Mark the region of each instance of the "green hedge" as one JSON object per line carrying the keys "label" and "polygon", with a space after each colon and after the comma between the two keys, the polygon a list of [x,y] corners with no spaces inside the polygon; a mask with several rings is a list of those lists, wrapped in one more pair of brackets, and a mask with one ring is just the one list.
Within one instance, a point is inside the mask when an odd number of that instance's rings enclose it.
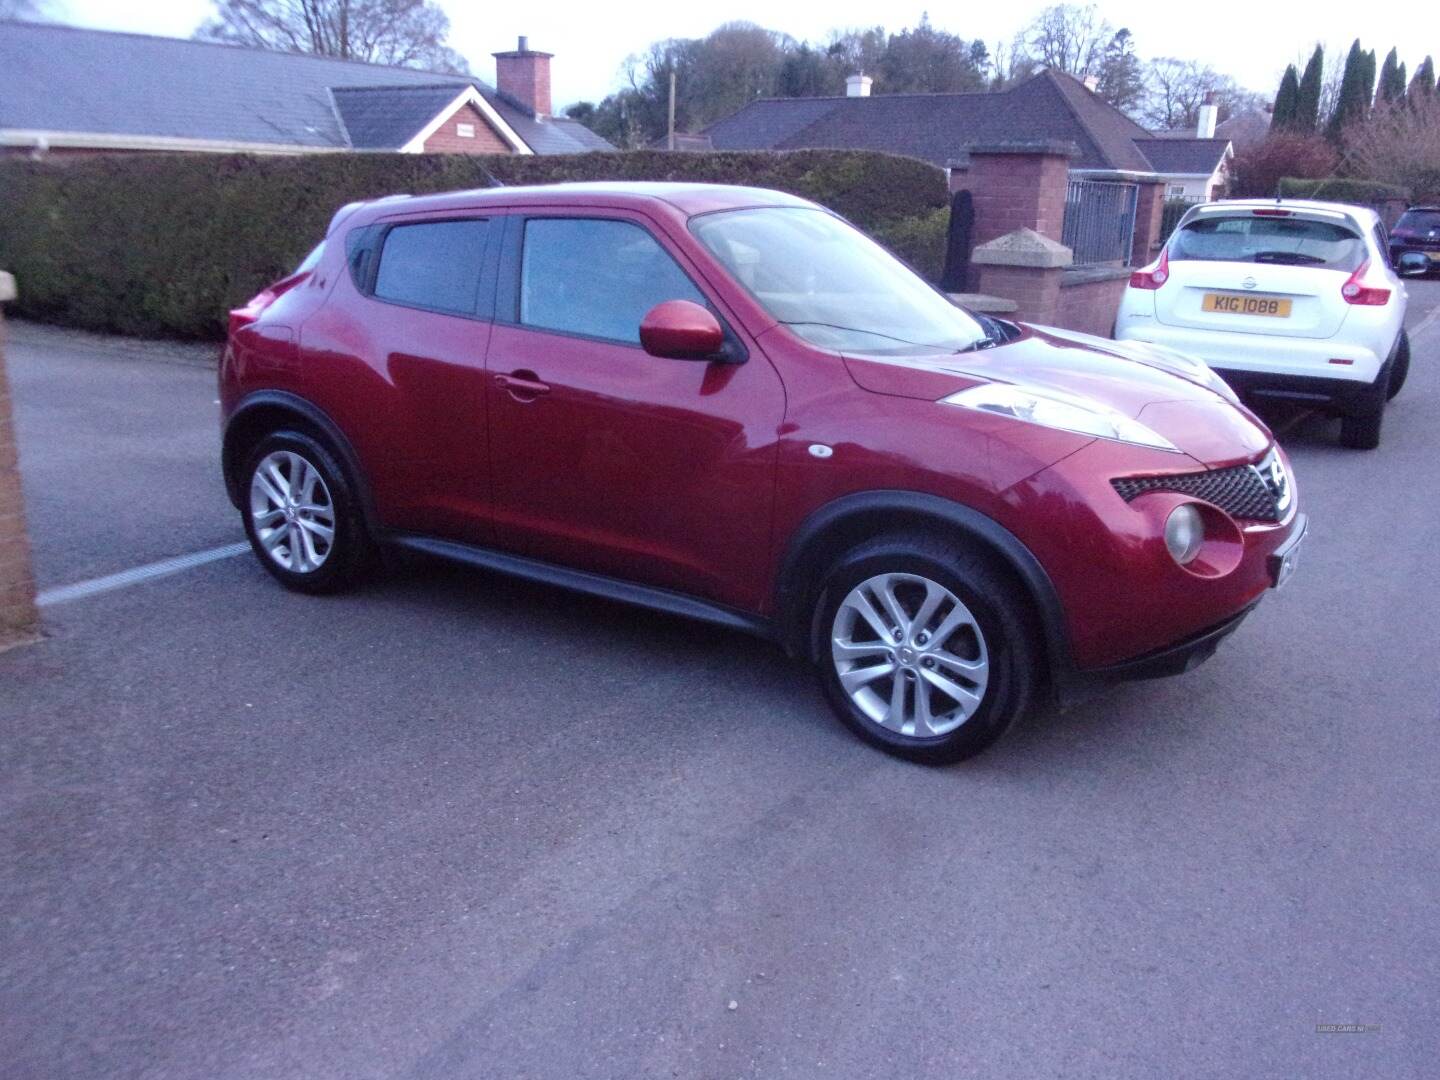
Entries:
{"label": "green hedge", "polygon": [[0,266],[16,274],[20,296],[13,314],[82,328],[142,335],[212,338],[223,334],[226,312],[292,268],[321,235],[339,205],[398,192],[421,193],[485,186],[487,172],[508,185],[583,180],[674,180],[745,184],[789,191],[833,208],[937,277],[944,250],[944,229],[937,225],[948,199],[943,171],[918,160],[871,152],[814,150],[779,153],[599,153],[554,157],[345,154],[280,157],[241,155],[118,155],[63,162],[0,160]]}
{"label": "green hedge", "polygon": [[1391,200],[1409,201],[1409,191],[1404,187],[1375,181],[1340,178],[1310,179],[1284,178],[1279,181],[1279,195],[1284,198],[1311,199],[1370,206],[1374,204]]}

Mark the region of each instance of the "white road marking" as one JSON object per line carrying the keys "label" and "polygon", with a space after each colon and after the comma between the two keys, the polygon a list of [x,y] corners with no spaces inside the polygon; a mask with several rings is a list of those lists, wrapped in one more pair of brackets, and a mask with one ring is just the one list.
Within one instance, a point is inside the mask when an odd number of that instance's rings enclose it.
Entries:
{"label": "white road marking", "polygon": [[1437,305],[1409,331],[1412,340],[1417,337],[1426,330],[1440,318],[1440,305]]}
{"label": "white road marking", "polygon": [[241,542],[159,561],[101,577],[40,591],[35,601],[40,606],[51,606],[130,586],[242,554],[250,550],[250,544]]}

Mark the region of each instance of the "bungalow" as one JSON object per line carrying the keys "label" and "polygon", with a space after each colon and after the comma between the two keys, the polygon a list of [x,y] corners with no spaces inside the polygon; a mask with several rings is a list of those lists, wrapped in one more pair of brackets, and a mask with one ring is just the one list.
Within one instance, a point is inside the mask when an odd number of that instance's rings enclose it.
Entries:
{"label": "bungalow", "polygon": [[549,53],[531,50],[523,36],[515,50],[495,53],[497,78],[494,88],[475,78],[205,42],[0,19],[0,71],[5,72],[5,90],[0,95],[0,154],[53,155],[158,151],[283,153],[350,152],[558,154],[615,149],[577,121],[552,115]]}
{"label": "bungalow", "polygon": [[703,129],[700,144],[692,137],[678,149],[705,148],[724,150],[835,148],[880,150],[925,159],[952,172],[952,187],[961,187],[968,162],[966,146],[1015,140],[1071,143],[1076,149],[1069,168],[1072,180],[1161,175],[1176,194],[1214,194],[1223,187],[1223,165],[1231,153],[1225,141],[1213,139],[1213,105],[1209,132],[1174,136],[1151,133],[1099,97],[1089,85],[1063,72],[1047,69],[1003,92],[871,95],[872,79],[859,75],[848,78],[846,96],[760,99]]}

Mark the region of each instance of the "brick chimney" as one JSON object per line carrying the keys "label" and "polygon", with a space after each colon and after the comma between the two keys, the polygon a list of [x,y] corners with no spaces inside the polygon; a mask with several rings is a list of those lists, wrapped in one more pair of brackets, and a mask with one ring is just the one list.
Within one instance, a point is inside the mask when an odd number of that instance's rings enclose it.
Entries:
{"label": "brick chimney", "polygon": [[553,54],[529,50],[527,36],[519,36],[517,50],[495,53],[498,91],[529,110],[538,117],[549,116],[552,110],[550,64]]}
{"label": "brick chimney", "polygon": [[867,97],[871,95],[873,79],[862,74],[858,74],[847,77],[846,82],[846,97]]}

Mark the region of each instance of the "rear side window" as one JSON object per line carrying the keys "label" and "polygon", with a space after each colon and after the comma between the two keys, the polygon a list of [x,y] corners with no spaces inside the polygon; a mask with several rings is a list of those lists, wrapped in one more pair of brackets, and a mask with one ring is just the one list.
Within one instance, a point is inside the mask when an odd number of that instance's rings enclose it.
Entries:
{"label": "rear side window", "polygon": [[1423,234],[1435,230],[1440,231],[1440,210],[1411,210],[1404,213],[1396,224],[1395,231],[1407,230],[1413,233]]}
{"label": "rear side window", "polygon": [[1294,217],[1287,218],[1242,216],[1228,217],[1207,216],[1192,221],[1176,233],[1168,249],[1169,260],[1188,260],[1269,263],[1310,266],[1353,272],[1366,258],[1365,242],[1356,233],[1337,224]]}
{"label": "rear side window", "polygon": [[521,270],[520,322],[533,327],[638,344],[640,321],[651,308],[665,300],[686,299],[705,305],[705,298],[660,244],[644,229],[628,222],[600,219],[532,219],[526,222]]}
{"label": "rear side window", "polygon": [[469,315],[475,313],[484,252],[487,221],[467,219],[397,225],[390,229],[384,239],[372,292],[375,297],[397,303],[445,312]]}

